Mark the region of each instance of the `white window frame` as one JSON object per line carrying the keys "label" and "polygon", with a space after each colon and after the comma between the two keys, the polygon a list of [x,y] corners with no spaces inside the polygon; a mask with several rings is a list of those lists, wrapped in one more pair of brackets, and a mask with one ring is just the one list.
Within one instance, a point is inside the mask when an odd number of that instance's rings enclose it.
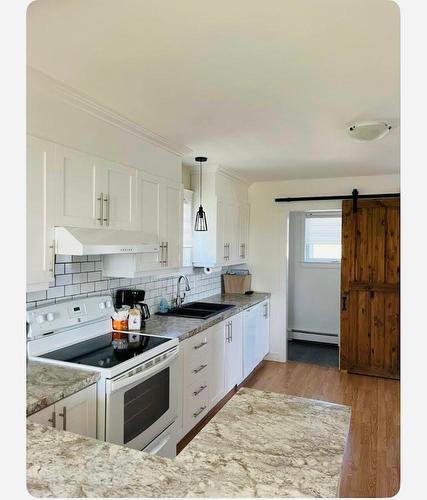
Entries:
{"label": "white window frame", "polygon": [[307,257],[306,232],[306,218],[312,218],[316,217],[323,218],[321,217],[327,218],[334,217],[342,219],[342,213],[340,210],[336,210],[332,211],[330,210],[328,211],[314,211],[306,212],[303,217],[302,238],[302,265],[310,267],[316,267],[314,266],[325,267],[339,267],[341,264],[341,259],[320,259],[322,258],[315,259]]}

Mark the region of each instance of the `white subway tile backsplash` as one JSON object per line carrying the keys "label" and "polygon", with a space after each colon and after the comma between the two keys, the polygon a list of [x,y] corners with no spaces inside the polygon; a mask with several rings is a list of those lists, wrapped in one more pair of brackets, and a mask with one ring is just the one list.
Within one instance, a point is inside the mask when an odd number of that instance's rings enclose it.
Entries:
{"label": "white subway tile backsplash", "polygon": [[47,297],[48,299],[52,299],[64,296],[64,286],[55,286],[57,287],[52,287],[47,290]]}
{"label": "white subway tile backsplash", "polygon": [[95,282],[90,282],[86,283],[82,283],[81,286],[81,292],[84,293],[94,292],[95,290]]}
{"label": "white subway tile backsplash", "polygon": [[86,262],[88,260],[88,256],[72,256],[72,261],[75,262]]}
{"label": "white subway tile backsplash", "polygon": [[72,256],[64,255],[56,255],[55,258],[56,263],[65,263],[72,262]]}
{"label": "white subway tile backsplash", "polygon": [[[154,314],[158,308],[160,300],[164,296],[170,303],[176,295],[176,285],[178,277],[176,272],[169,276],[158,276],[154,275],[131,279],[125,278],[104,279],[102,275],[102,256],[64,256],[56,255],[55,281],[47,291],[32,292],[27,294],[27,308],[30,309],[47,303],[60,302],[66,300],[77,299],[88,296],[105,295],[111,294],[114,299],[118,288],[140,288],[146,291],[146,302]],[[194,269],[191,274],[187,273],[191,289],[186,294],[186,301],[200,300],[208,296],[221,292],[221,272],[206,277],[201,269]]]}
{"label": "white subway tile backsplash", "polygon": [[91,282],[92,281],[98,281],[102,279],[101,274],[101,272],[90,272],[88,273],[87,274],[87,281]]}
{"label": "white subway tile backsplash", "polygon": [[99,282],[95,282],[95,290],[97,291],[106,290],[108,287],[108,281],[97,281]]}
{"label": "white subway tile backsplash", "polygon": [[42,300],[46,299],[46,290],[42,290],[38,291],[32,292],[27,293],[26,300],[27,302],[31,302],[35,301]]}
{"label": "white subway tile backsplash", "polygon": [[81,272],[88,272],[95,271],[95,262],[82,262],[81,265]]}
{"label": "white subway tile backsplash", "polygon": [[84,283],[88,281],[88,273],[75,273],[77,274],[73,274],[73,284],[82,283]]}
{"label": "white subway tile backsplash", "polygon": [[80,263],[66,263],[65,266],[65,273],[70,274],[79,273],[81,268],[80,267]]}
{"label": "white subway tile backsplash", "polygon": [[71,285],[65,286],[65,295],[68,296],[75,295],[80,293],[80,285],[78,284],[75,284]]}
{"label": "white subway tile backsplash", "polygon": [[62,274],[64,274],[64,264],[55,264],[55,276]]}

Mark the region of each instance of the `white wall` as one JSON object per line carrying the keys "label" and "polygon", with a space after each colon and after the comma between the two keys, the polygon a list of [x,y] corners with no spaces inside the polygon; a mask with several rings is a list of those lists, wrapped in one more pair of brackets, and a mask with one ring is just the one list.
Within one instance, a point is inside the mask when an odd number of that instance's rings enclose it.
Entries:
{"label": "white wall", "polygon": [[288,337],[292,338],[292,329],[330,334],[328,337],[319,335],[317,338],[312,336],[298,333],[295,337],[305,339],[338,344],[338,338],[333,335],[339,335],[340,309],[340,264],[328,264],[304,263],[304,230],[305,212],[291,212],[289,219],[289,256],[288,311]]}
{"label": "white wall", "polygon": [[162,137],[155,138],[153,134],[145,130],[139,125],[129,121],[93,100],[29,67],[27,87],[27,130],[30,134],[98,156],[114,162],[142,169],[149,173],[167,178],[178,182],[182,182],[182,155],[177,151],[173,152],[173,145],[168,145]]}
{"label": "white wall", "polygon": [[345,177],[328,179],[299,180],[275,182],[264,182],[254,183],[249,189],[249,200],[251,207],[250,232],[250,260],[249,264],[253,275],[253,290],[271,291],[271,319],[270,358],[279,361],[286,361],[287,295],[288,222],[290,211],[300,210],[329,209],[340,208],[341,203],[336,201],[316,202],[275,203],[274,198],[285,196],[311,196],[351,194],[352,189],[357,188],[361,194],[400,192],[400,175],[394,175],[382,176]]}

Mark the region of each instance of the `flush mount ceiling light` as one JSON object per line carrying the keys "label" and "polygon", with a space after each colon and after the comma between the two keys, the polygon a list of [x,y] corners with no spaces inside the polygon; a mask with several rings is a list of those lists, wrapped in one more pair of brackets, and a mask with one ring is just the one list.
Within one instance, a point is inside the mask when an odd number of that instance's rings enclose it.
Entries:
{"label": "flush mount ceiling light", "polygon": [[378,121],[366,121],[355,123],[349,126],[347,130],[350,136],[354,139],[358,141],[364,142],[369,141],[374,141],[382,138],[389,133],[392,127],[389,123]]}
{"label": "flush mount ceiling light", "polygon": [[200,205],[196,215],[194,231],[206,231],[208,230],[207,226],[207,222],[206,215],[203,209],[202,204],[202,163],[207,161],[207,157],[196,157],[194,161],[199,162],[199,167],[200,171],[199,176],[199,182],[200,188],[199,186]]}

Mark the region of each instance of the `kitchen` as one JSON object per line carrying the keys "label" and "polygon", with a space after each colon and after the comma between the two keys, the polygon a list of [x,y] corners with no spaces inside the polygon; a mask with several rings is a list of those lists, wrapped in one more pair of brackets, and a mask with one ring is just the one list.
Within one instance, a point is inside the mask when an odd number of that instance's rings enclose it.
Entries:
{"label": "kitchen", "polygon": [[[302,39],[299,27],[320,17],[338,46],[345,34],[320,6],[312,11],[307,2],[290,2],[285,9],[273,2],[279,18],[253,4],[241,19],[242,4],[229,10],[247,46],[239,46],[226,57],[225,44],[215,36],[219,29],[234,37],[220,8],[199,27],[197,20],[202,8],[197,2],[159,6],[150,1],[38,0],[28,8],[27,115],[27,262],[26,299],[27,345],[27,489],[36,497],[209,497],[390,496],[399,489],[399,348],[400,210],[398,75],[399,14],[388,2],[380,0],[372,12],[394,36],[392,45],[381,45],[381,55],[391,61],[372,75],[380,83],[386,78],[393,82],[390,100],[381,110],[362,84],[365,69],[373,70],[372,61],[361,58],[369,49],[361,45],[351,59],[360,75],[352,88],[377,114],[391,117],[386,123],[357,119],[356,102],[345,111],[363,133],[368,129],[379,134],[369,156],[354,139],[352,126],[329,132],[345,154],[330,161],[300,165],[303,173],[293,171],[298,156],[285,158],[275,110],[269,115],[269,99],[278,96],[277,108],[293,101],[252,72],[251,45],[258,65],[272,71],[276,62],[259,49],[268,39],[301,77],[308,69],[295,56],[303,45],[314,62],[330,43],[325,39]],[[342,211],[343,258],[336,266],[341,273],[339,367],[328,368],[287,360],[289,220],[296,209],[303,213]],[[349,279],[350,227],[369,215],[384,227],[384,275],[370,271],[368,279]],[[391,417],[381,421],[376,439],[386,432],[386,446],[394,451],[389,459],[378,458],[378,474],[368,486],[364,483],[365,466],[357,461],[361,453],[372,453],[359,436],[367,415],[362,413],[361,390],[387,402]],[[362,326],[353,336],[354,295],[369,292],[376,315],[383,314],[390,336],[390,355],[363,357]],[[357,30],[363,27],[367,10],[355,0],[340,6],[333,0],[323,0]],[[367,252],[365,265],[375,270],[379,258]],[[227,69],[237,63],[243,73],[231,79]],[[322,73],[325,87],[332,79],[314,63],[311,70]],[[345,161],[346,153],[359,157],[359,167]],[[295,44],[293,56],[287,54],[282,41]],[[372,44],[382,38],[365,27]],[[345,96],[335,95],[338,107],[347,105]],[[227,106],[237,115],[226,124]],[[302,152],[296,135],[289,142]],[[172,74],[177,80],[173,90],[167,80]],[[318,145],[320,157],[332,149]],[[299,102],[305,102],[306,90],[300,89]],[[204,53],[211,53],[212,72]],[[177,17],[187,29],[172,24]],[[370,239],[376,226],[367,224]],[[344,162],[340,172],[334,162]],[[195,29],[200,45],[194,44]]]}

